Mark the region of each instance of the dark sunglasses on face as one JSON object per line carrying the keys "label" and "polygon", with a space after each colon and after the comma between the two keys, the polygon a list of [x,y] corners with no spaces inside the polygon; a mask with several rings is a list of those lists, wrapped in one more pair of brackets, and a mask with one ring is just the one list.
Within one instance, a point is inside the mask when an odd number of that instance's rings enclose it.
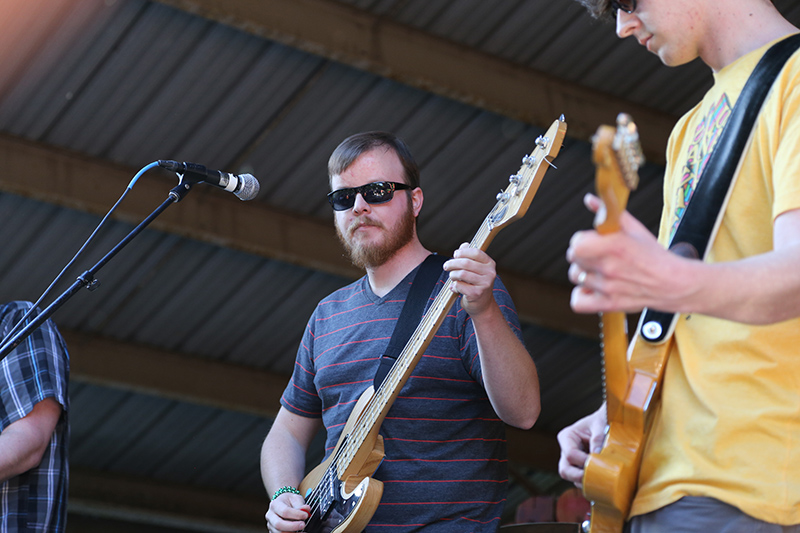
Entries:
{"label": "dark sunglasses on face", "polygon": [[616,17],[618,11],[620,10],[630,14],[634,12],[636,8],[636,0],[610,0],[610,7],[615,17]]}
{"label": "dark sunglasses on face", "polygon": [[353,188],[345,188],[330,192],[327,196],[329,202],[335,211],[341,211],[350,209],[354,206],[357,194],[361,194],[364,200],[370,204],[377,204],[389,202],[393,197],[394,190],[402,190],[411,189],[412,187],[404,183],[380,181]]}

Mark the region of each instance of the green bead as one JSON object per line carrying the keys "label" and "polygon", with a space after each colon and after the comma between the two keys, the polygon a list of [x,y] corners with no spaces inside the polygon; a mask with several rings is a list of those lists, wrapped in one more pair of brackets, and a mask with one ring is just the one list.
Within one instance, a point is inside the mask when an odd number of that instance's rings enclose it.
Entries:
{"label": "green bead", "polygon": [[300,494],[300,492],[297,488],[290,486],[284,486],[280,488],[273,494],[272,500],[276,499],[280,495],[285,493]]}

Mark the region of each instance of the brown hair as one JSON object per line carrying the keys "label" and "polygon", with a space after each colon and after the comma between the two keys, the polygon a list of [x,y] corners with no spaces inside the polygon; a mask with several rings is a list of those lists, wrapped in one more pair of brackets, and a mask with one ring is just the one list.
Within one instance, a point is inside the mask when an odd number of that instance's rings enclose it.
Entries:
{"label": "brown hair", "polygon": [[403,140],[391,133],[380,131],[372,131],[355,134],[342,141],[329,158],[328,167],[329,179],[344,172],[360,155],[373,149],[382,147],[393,150],[397,155],[404,169],[405,182],[413,188],[420,187],[420,175],[418,166],[409,149]]}
{"label": "brown hair", "polygon": [[613,14],[610,5],[611,4],[609,0],[576,0],[586,8],[593,17],[598,19],[609,20],[613,19]]}

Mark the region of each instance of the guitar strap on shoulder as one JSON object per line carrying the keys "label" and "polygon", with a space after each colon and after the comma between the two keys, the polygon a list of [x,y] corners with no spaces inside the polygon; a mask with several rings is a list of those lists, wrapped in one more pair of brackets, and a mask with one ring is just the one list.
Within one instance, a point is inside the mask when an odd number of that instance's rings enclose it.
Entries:
{"label": "guitar strap on shoulder", "polygon": [[431,253],[423,262],[416,274],[390,341],[384,353],[380,359],[379,365],[374,380],[374,389],[377,390],[380,386],[420,322],[425,305],[442,273],[442,267],[447,258]]}
{"label": "guitar strap on shoulder", "polygon": [[[722,220],[725,206],[732,191],[735,179],[752,136],[753,126],[776,77],[788,59],[800,46],[800,33],[774,44],[763,56],[751,74],[734,106],[732,113],[708,161],[706,169],[698,181],[695,189],[670,243],[670,250],[685,256],[691,256],[704,259]],[[640,334],[650,343],[661,343],[671,336],[678,314],[645,309],[639,323]]]}

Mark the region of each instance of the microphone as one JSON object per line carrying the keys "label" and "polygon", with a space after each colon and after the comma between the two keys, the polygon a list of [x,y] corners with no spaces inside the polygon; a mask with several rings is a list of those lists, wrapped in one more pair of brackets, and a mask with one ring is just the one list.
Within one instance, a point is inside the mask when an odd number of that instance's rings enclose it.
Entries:
{"label": "microphone", "polygon": [[234,193],[239,198],[244,201],[254,199],[258,194],[260,189],[260,185],[257,179],[251,174],[246,174],[236,175],[206,168],[205,166],[193,163],[181,162],[169,160],[159,160],[158,165],[170,171],[173,171],[179,174],[188,174],[201,181]]}

